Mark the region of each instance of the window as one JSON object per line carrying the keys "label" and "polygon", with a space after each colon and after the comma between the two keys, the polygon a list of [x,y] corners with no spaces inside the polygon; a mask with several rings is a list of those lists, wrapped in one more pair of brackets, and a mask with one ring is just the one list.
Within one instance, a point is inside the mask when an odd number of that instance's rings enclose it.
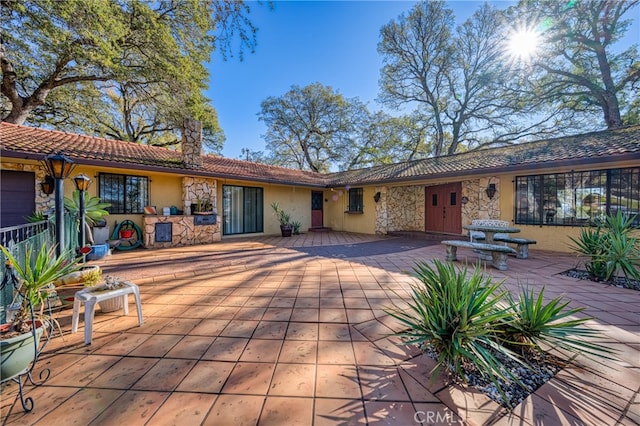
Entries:
{"label": "window", "polygon": [[348,212],[353,213],[363,213],[363,188],[349,188],[348,193],[349,199]]}
{"label": "window", "polygon": [[103,202],[112,204],[106,210],[112,214],[143,214],[145,206],[149,204],[149,183],[148,177],[101,173],[98,176],[99,196]]}
{"label": "window", "polygon": [[[640,211],[640,168],[616,169],[587,171],[516,177],[515,224],[560,225],[578,226],[591,223],[607,214],[615,214],[620,211],[629,216],[637,215]],[[634,225],[640,225],[640,216],[637,216]]]}
{"label": "window", "polygon": [[256,187],[248,187],[225,185],[223,187],[223,235],[263,232],[263,189]]}

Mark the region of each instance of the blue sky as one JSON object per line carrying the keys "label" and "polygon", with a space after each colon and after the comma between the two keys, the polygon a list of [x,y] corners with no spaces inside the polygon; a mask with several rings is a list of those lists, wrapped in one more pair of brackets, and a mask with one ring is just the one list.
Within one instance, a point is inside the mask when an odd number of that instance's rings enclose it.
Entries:
{"label": "blue sky", "polygon": [[[225,61],[215,54],[210,66],[210,87],[207,93],[218,113],[220,123],[227,137],[222,155],[231,158],[240,158],[242,148],[265,151],[265,144],[263,138],[266,128],[257,118],[261,102],[269,96],[281,96],[294,85],[304,86],[316,82],[329,86],[349,98],[356,97],[368,104],[369,110],[374,111],[383,108],[374,101],[378,95],[378,80],[383,61],[377,51],[381,27],[412,8],[414,1],[275,1],[273,11],[265,5],[250,2],[252,23],[258,28],[256,53],[245,52],[243,62],[236,56]],[[482,2],[457,0],[449,2],[459,23],[470,16]],[[637,22],[629,35],[637,41],[640,37]],[[514,3],[506,1],[491,2],[501,8]]]}

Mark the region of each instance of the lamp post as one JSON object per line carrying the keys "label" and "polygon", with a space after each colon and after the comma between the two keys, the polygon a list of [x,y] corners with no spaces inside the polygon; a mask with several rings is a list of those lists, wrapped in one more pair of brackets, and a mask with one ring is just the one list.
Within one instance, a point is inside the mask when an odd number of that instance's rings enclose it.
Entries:
{"label": "lamp post", "polygon": [[48,155],[45,159],[50,174],[55,181],[55,226],[57,247],[56,252],[57,256],[61,255],[64,249],[64,214],[63,207],[64,203],[63,199],[64,195],[64,180],[69,176],[75,165],[73,161],[60,152],[56,154]]}
{"label": "lamp post", "polygon": [[79,216],[80,221],[79,230],[79,245],[81,249],[85,246],[85,241],[86,237],[85,230],[85,193],[88,189],[91,183],[90,178],[83,174],[79,174],[73,179],[77,190],[79,191]]}

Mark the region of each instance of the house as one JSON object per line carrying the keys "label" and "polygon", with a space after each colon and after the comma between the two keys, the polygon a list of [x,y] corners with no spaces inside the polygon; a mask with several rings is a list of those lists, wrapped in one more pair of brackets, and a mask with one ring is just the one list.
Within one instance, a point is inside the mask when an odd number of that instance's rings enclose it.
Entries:
{"label": "house", "polygon": [[[88,136],[0,123],[0,146],[2,181],[0,227],[14,225],[23,216],[52,207],[54,198],[42,192],[39,184],[46,176],[40,160],[49,154],[61,152],[78,164],[74,173],[84,173],[95,181],[88,193],[111,203],[109,222],[111,228],[129,218],[138,224],[146,247],[151,248],[208,243],[238,235],[279,233],[278,223],[271,213],[270,204],[277,201],[303,229],[327,227],[339,231],[385,234],[396,231],[416,231],[464,235],[463,226],[478,218],[506,220],[521,229],[521,235],[538,241],[537,249],[568,251],[568,236],[577,236],[581,226],[606,213],[620,210],[630,215],[640,212],[640,126],[635,126],[439,157],[336,173],[320,174],[201,154],[201,129],[197,121],[185,120],[181,151]],[[210,203],[217,216],[215,223],[199,220],[191,211],[192,205]],[[172,207],[184,214],[164,215],[164,209]],[[155,207],[157,214],[145,214],[145,207]],[[67,196],[73,191],[72,185],[67,184],[64,189]],[[167,235],[167,225],[171,236],[165,241],[156,234]]]}

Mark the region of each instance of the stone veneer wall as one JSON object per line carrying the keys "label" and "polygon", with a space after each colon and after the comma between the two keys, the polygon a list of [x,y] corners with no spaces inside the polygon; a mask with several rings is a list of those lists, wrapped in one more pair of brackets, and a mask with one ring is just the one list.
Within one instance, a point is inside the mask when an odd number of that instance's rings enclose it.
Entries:
{"label": "stone veneer wall", "polygon": [[192,119],[185,119],[183,123],[182,132],[182,147],[181,145],[183,160],[186,166],[190,168],[197,168],[202,167],[202,124],[200,121]]}
{"label": "stone veneer wall", "polygon": [[[412,185],[397,187],[378,187],[374,190],[381,193],[380,199],[376,206],[376,225],[375,229],[377,234],[384,234],[395,231],[425,231],[425,185]],[[496,176],[478,179],[462,181],[462,192],[461,197],[467,197],[468,201],[462,204],[462,226],[469,224],[475,219],[500,219],[500,181]],[[496,193],[493,199],[489,199],[485,191],[489,183],[496,183]]]}
{"label": "stone veneer wall", "polygon": [[190,212],[190,205],[196,203],[198,199],[202,200],[210,200],[213,207],[214,213],[217,213],[217,181],[214,179],[187,177],[182,177],[182,197],[185,214],[191,214],[194,212]]}
{"label": "stone veneer wall", "polygon": [[[149,215],[151,216],[144,216],[144,244],[146,248],[164,248],[186,246],[201,244],[208,244],[221,240],[220,228],[219,224],[211,225],[194,225],[194,216],[181,215],[175,216]],[[172,222],[172,242],[155,242],[155,223],[166,223]]]}
{"label": "stone veneer wall", "polygon": [[12,163],[2,163],[2,169],[15,171],[34,172],[35,174],[35,207],[37,212],[45,212],[54,208],[54,194],[48,195],[44,194],[41,190],[40,183],[44,180],[46,173],[40,165],[36,165]]}
{"label": "stone veneer wall", "polygon": [[[468,197],[468,202],[462,205],[462,226],[470,224],[472,220],[479,219],[500,219],[501,214],[500,207],[500,180],[496,177],[487,177],[478,179],[462,181],[462,197]],[[491,201],[486,194],[485,190],[489,183],[495,183],[497,191]]]}
{"label": "stone veneer wall", "polygon": [[398,231],[424,231],[425,227],[424,209],[425,185],[413,185],[411,186],[392,187],[387,189],[386,195],[387,223],[387,232]]}

